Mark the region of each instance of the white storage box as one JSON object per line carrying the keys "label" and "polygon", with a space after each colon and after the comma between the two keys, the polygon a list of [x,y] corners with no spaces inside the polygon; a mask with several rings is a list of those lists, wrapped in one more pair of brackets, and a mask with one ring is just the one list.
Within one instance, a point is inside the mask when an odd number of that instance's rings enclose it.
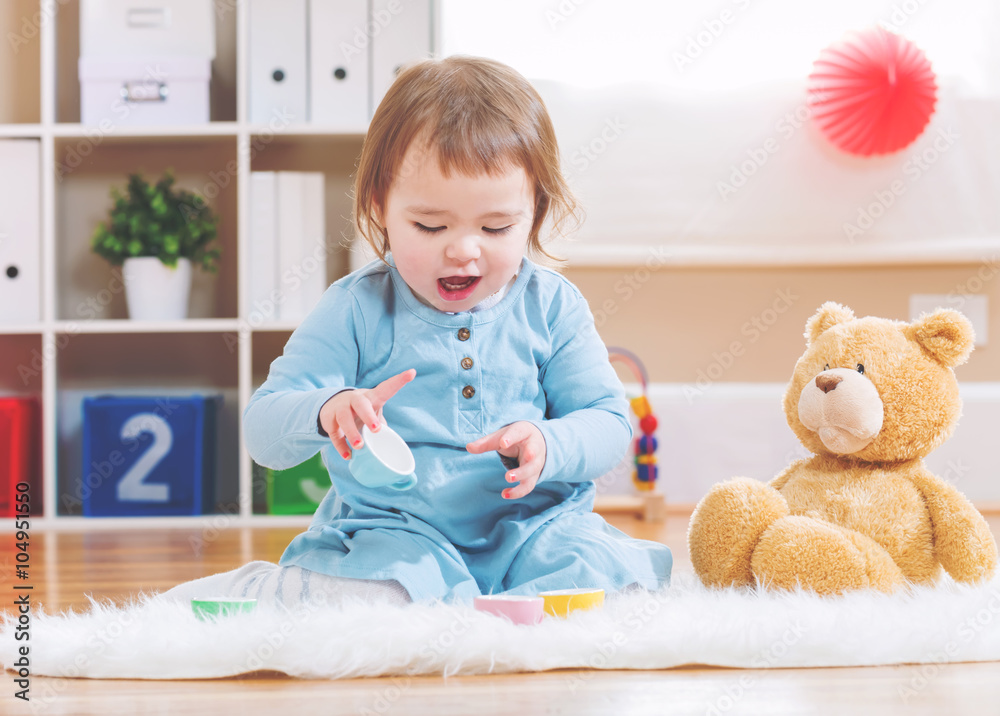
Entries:
{"label": "white storage box", "polygon": [[79,57],[79,74],[81,85],[81,124],[96,125],[106,121],[116,126],[200,124],[210,120],[209,90],[211,64],[208,58],[173,57],[138,59],[112,59]]}
{"label": "white storage box", "polygon": [[80,0],[80,56],[85,57],[99,57],[108,58],[162,56],[215,57],[215,32],[213,0]]}

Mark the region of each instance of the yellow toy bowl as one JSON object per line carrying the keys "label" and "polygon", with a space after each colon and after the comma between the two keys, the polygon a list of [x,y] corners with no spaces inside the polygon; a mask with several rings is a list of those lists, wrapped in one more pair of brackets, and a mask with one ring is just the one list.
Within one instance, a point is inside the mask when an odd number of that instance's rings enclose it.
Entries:
{"label": "yellow toy bowl", "polygon": [[569,589],[548,591],[539,593],[538,596],[543,598],[545,612],[551,616],[564,617],[573,611],[603,606],[605,594],[603,589]]}

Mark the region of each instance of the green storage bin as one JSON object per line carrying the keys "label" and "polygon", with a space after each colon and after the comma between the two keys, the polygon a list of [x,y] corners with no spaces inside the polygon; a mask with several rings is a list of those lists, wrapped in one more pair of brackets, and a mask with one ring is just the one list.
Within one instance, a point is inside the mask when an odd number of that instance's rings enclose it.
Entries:
{"label": "green storage bin", "polygon": [[314,513],[331,486],[331,479],[319,452],[313,458],[294,467],[283,470],[266,470],[267,509],[269,514],[280,515],[297,515]]}

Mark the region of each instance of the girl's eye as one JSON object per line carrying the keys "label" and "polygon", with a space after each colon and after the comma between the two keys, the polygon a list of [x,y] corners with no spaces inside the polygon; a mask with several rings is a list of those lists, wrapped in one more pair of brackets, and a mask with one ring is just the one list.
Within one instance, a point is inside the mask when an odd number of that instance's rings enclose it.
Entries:
{"label": "girl's eye", "polygon": [[417,222],[414,222],[414,227],[420,231],[426,233],[435,233],[443,230],[447,227],[443,226],[433,227],[428,227]]}
{"label": "girl's eye", "polygon": [[514,225],[509,225],[509,226],[498,228],[482,227],[485,232],[495,235],[502,235],[508,233],[512,229]]}

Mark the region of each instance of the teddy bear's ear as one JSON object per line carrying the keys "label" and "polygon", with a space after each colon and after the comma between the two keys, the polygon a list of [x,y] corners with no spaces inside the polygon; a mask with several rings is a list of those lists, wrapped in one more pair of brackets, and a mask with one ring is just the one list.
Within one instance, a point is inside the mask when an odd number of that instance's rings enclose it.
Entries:
{"label": "teddy bear's ear", "polygon": [[807,340],[807,345],[812,343],[825,331],[835,325],[853,320],[855,316],[851,309],[835,302],[829,301],[821,306],[816,313],[807,322],[805,336]]}
{"label": "teddy bear's ear", "polygon": [[960,312],[949,309],[940,309],[930,314],[925,314],[908,326],[905,331],[907,337],[918,342],[935,360],[948,367],[953,367],[964,363],[972,352],[974,344],[974,332],[971,322]]}

